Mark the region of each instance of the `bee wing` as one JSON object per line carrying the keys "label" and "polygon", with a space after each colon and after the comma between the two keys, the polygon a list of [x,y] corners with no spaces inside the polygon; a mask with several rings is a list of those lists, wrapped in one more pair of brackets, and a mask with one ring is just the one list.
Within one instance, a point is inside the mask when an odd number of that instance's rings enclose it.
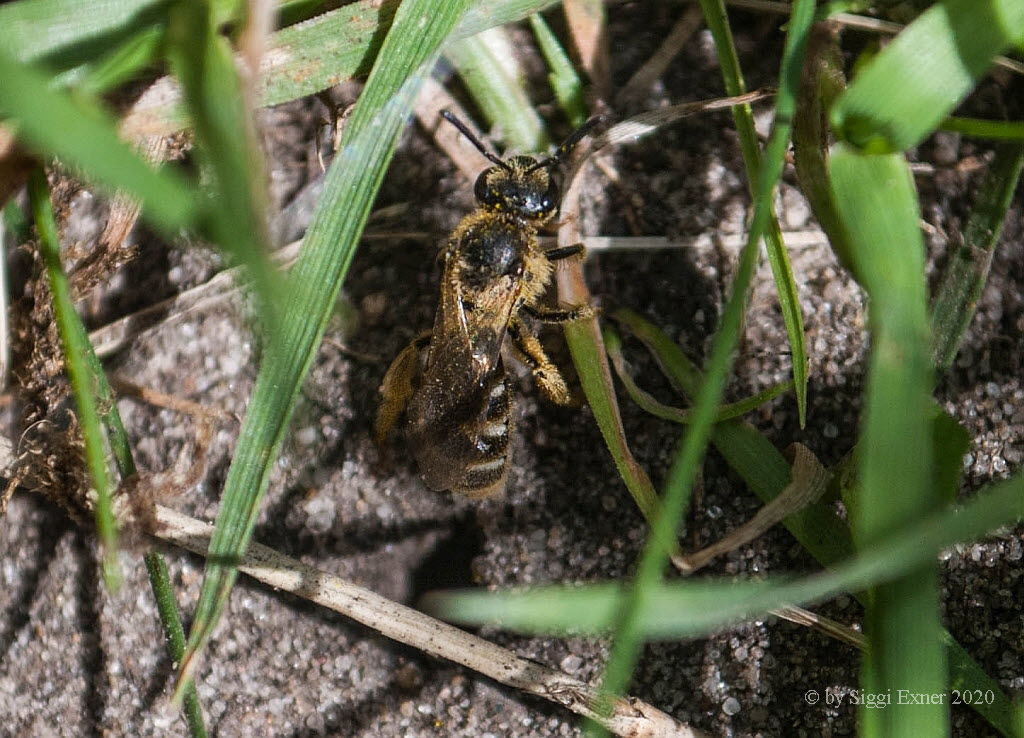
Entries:
{"label": "bee wing", "polygon": [[440,300],[435,320],[431,347],[427,362],[427,371],[440,364],[473,367],[480,378],[485,377],[499,365],[501,348],[514,310],[519,290],[518,279],[511,277],[498,278],[484,289],[471,294],[472,309],[467,308],[467,297],[462,283],[455,273],[457,265],[451,248],[446,257]]}
{"label": "bee wing", "polygon": [[500,416],[507,424],[508,400],[501,350],[518,295],[518,282],[511,277],[497,279],[485,289],[472,293],[472,309],[467,309],[461,289],[447,268],[427,364],[418,390],[411,399],[408,410],[408,440],[425,481],[434,489],[476,490],[476,478],[491,469],[503,479],[508,430],[501,444],[481,440],[482,428]]}

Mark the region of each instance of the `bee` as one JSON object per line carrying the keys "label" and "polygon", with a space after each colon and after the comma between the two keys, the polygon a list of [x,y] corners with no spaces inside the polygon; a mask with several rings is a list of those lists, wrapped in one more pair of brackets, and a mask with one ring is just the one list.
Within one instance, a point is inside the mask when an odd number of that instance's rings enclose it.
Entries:
{"label": "bee", "polygon": [[587,319],[595,313],[589,305],[552,309],[539,304],[557,261],[584,256],[583,244],[542,250],[537,242],[537,229],[551,219],[560,205],[560,191],[555,171],[566,155],[600,120],[594,117],[566,139],[551,157],[541,159],[520,155],[502,159],[489,151],[456,116],[445,110],[442,114],[494,165],[481,172],[473,187],[478,209],[463,218],[449,238],[443,254],[443,271],[439,302],[432,331],[414,340],[394,359],[381,385],[382,402],[376,419],[375,438],[381,445],[404,413],[408,443],[426,485],[437,491],[451,490],[478,499],[503,490],[510,462],[513,399],[501,352],[508,336],[517,357],[527,365],[543,394],[557,404],[568,404],[572,399],[564,379],[522,318],[523,314],[547,324]]}

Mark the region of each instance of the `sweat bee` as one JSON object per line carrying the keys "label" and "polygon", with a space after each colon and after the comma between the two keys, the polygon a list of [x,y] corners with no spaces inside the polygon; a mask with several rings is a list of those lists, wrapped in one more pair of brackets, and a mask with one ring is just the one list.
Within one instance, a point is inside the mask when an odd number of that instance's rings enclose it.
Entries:
{"label": "sweat bee", "polygon": [[568,137],[551,157],[541,159],[520,155],[503,159],[490,152],[459,119],[446,110],[443,114],[492,164],[476,180],[473,192],[479,208],[463,218],[451,235],[444,251],[440,297],[432,332],[418,337],[395,358],[380,387],[383,399],[377,415],[375,437],[381,444],[405,412],[407,439],[426,485],[437,491],[450,490],[479,499],[502,491],[509,467],[513,403],[501,353],[508,335],[517,357],[527,365],[543,394],[557,404],[569,404],[571,395],[562,376],[522,318],[523,313],[541,322],[558,323],[592,317],[590,305],[553,309],[538,305],[558,260],[584,256],[583,244],[542,251],[537,240],[537,229],[553,217],[560,204],[560,189],[554,173],[568,152],[600,121],[594,117]]}

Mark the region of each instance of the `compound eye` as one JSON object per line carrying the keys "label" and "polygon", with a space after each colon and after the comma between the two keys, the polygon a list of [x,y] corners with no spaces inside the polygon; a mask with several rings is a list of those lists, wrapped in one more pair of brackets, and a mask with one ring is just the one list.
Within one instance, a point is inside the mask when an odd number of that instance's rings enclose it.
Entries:
{"label": "compound eye", "polygon": [[560,189],[557,182],[552,178],[545,193],[542,198],[541,203],[542,210],[546,213],[554,210],[558,207],[560,199]]}
{"label": "compound eye", "polygon": [[497,201],[487,184],[487,178],[492,169],[488,169],[481,173],[477,179],[474,186],[474,197],[481,203],[487,205],[492,205]]}

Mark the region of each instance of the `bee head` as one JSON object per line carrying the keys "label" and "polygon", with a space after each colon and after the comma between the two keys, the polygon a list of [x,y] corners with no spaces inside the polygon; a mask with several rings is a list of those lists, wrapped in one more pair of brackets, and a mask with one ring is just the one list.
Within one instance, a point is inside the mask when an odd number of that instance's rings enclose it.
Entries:
{"label": "bee head", "polygon": [[486,209],[514,214],[528,220],[544,221],[552,215],[559,205],[560,189],[550,169],[530,156],[514,156],[498,165],[488,168],[478,177],[474,189],[474,196]]}
{"label": "bee head", "polygon": [[601,119],[597,117],[592,118],[565,140],[551,157],[539,160],[529,156],[513,156],[503,160],[488,150],[456,116],[446,110],[440,114],[452,124],[486,157],[494,164],[479,176],[474,187],[475,197],[485,209],[513,214],[528,220],[542,222],[551,217],[558,208],[561,194],[554,173],[566,155]]}

